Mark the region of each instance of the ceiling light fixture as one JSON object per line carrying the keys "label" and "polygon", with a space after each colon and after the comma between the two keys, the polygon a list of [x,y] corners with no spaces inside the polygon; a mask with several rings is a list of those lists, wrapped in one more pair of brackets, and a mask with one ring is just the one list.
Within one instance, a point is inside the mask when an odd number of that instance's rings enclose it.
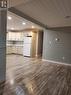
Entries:
{"label": "ceiling light fixture", "polygon": [[26,25],[26,23],[24,22],[21,24]]}
{"label": "ceiling light fixture", "polygon": [[33,25],[32,28],[35,28]]}
{"label": "ceiling light fixture", "polygon": [[13,18],[10,16],[8,16],[8,19],[11,20]]}
{"label": "ceiling light fixture", "polygon": [[11,28],[11,30],[14,30],[14,28]]}
{"label": "ceiling light fixture", "polygon": [[10,84],[13,85],[14,84],[14,80],[10,80]]}

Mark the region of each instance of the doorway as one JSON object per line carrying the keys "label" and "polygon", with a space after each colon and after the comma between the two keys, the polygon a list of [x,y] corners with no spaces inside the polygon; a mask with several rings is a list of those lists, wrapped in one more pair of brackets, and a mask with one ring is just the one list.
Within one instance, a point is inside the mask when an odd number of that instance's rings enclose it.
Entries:
{"label": "doorway", "polygon": [[27,57],[41,57],[42,56],[43,44],[43,32],[38,30],[39,31],[32,31],[18,32],[14,32],[8,31],[7,34],[7,41],[6,46],[7,44],[7,49],[6,54],[9,55],[13,54],[16,55],[21,55]]}

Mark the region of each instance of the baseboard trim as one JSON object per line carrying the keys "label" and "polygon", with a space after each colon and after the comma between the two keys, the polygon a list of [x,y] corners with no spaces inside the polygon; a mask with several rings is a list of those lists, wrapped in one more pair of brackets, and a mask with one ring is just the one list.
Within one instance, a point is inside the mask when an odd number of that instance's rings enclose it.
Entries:
{"label": "baseboard trim", "polygon": [[43,55],[39,54],[41,55],[35,55],[36,58],[39,58]]}
{"label": "baseboard trim", "polygon": [[23,54],[13,53],[8,53],[5,55],[18,55],[23,56]]}
{"label": "baseboard trim", "polygon": [[51,60],[42,59],[42,61],[46,61],[52,63],[64,65],[68,65],[71,66],[71,64],[67,63],[60,62]]}

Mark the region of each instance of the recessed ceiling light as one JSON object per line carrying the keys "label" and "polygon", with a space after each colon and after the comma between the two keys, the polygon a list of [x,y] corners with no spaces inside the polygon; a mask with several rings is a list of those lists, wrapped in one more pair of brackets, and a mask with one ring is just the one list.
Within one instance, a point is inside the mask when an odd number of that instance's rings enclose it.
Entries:
{"label": "recessed ceiling light", "polygon": [[24,22],[21,24],[26,25],[26,23]]}
{"label": "recessed ceiling light", "polygon": [[13,18],[10,16],[8,16],[8,19],[11,20]]}
{"label": "recessed ceiling light", "polygon": [[14,30],[14,28],[11,28],[11,30]]}
{"label": "recessed ceiling light", "polygon": [[13,85],[14,84],[14,80],[10,80],[10,84]]}
{"label": "recessed ceiling light", "polygon": [[32,28],[35,28],[33,25]]}

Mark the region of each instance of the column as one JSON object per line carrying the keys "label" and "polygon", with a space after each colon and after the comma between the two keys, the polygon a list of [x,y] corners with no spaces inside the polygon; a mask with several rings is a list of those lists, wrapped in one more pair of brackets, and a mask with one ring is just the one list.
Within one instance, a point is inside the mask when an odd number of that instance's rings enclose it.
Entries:
{"label": "column", "polygon": [[7,17],[7,1],[5,0],[0,0],[0,95],[2,95],[3,87],[3,83],[5,82],[6,76],[6,27],[7,21],[6,23]]}

